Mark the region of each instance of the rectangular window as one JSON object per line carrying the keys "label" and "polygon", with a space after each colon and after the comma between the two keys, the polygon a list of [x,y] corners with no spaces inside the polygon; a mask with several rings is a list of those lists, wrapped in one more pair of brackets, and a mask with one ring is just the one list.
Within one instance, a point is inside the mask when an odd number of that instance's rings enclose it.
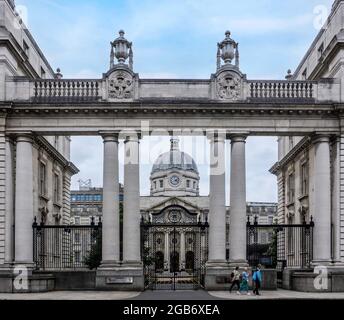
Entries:
{"label": "rectangular window", "polygon": [[289,152],[294,146],[294,141],[293,137],[289,137]]}
{"label": "rectangular window", "polygon": [[75,251],[75,261],[76,263],[80,263],[80,251]]}
{"label": "rectangular window", "polygon": [[307,80],[307,68],[303,71],[302,76],[302,80]]}
{"label": "rectangular window", "polygon": [[81,242],[80,241],[80,233],[75,233],[74,236],[74,241],[77,243]]}
{"label": "rectangular window", "polygon": [[273,216],[269,216],[268,219],[268,224],[273,224]]}
{"label": "rectangular window", "polygon": [[54,202],[56,203],[60,203],[60,177],[59,175],[55,173],[54,176]]}
{"label": "rectangular window", "polygon": [[318,58],[321,59],[324,52],[324,43],[323,43],[319,46],[318,51]]}
{"label": "rectangular window", "polygon": [[41,67],[41,79],[45,79],[46,78],[46,74],[45,70]]}
{"label": "rectangular window", "polygon": [[25,56],[29,56],[29,48],[28,44],[24,41],[23,42],[23,47],[24,53],[27,55]]}
{"label": "rectangular window", "polygon": [[196,182],[194,180],[193,185],[193,189],[196,189]]}
{"label": "rectangular window", "polygon": [[186,187],[189,188],[190,188],[190,180],[187,180],[186,183]]}
{"label": "rectangular window", "polygon": [[290,173],[288,177],[288,203],[293,203],[295,199],[294,200],[295,194],[295,177],[294,173]]}
{"label": "rectangular window", "polygon": [[40,162],[39,169],[39,189],[40,195],[46,195],[46,165],[44,163]]}
{"label": "rectangular window", "polygon": [[75,217],[74,221],[75,219],[75,225],[80,225],[80,217]]}
{"label": "rectangular window", "polygon": [[303,195],[303,196],[308,194],[308,186],[309,182],[308,173],[308,165],[307,163],[303,163],[301,166],[301,195]]}
{"label": "rectangular window", "polygon": [[160,188],[163,188],[164,184],[164,181],[162,180],[160,180]]}

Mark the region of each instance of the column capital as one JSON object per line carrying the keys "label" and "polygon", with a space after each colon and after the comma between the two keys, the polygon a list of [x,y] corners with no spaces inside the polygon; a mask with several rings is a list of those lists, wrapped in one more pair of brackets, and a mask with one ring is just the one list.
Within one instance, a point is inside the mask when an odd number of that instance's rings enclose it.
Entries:
{"label": "column capital", "polygon": [[104,144],[106,142],[117,142],[118,144],[118,139],[119,135],[118,132],[110,132],[103,131],[99,132],[99,133],[103,139]]}
{"label": "column capital", "polygon": [[132,131],[127,131],[121,132],[121,135],[124,139],[124,143],[133,142],[137,142],[139,143],[142,138],[142,133],[135,130],[130,130]]}
{"label": "column capital", "polygon": [[312,139],[313,144],[324,143],[329,143],[330,141],[330,137],[332,137],[328,134],[317,134],[313,136]]}
{"label": "column capital", "polygon": [[227,134],[226,130],[207,130],[206,132],[206,136],[210,143],[219,142],[225,142]]}
{"label": "column capital", "polygon": [[242,143],[246,143],[246,140],[249,134],[247,133],[236,133],[234,134],[230,134],[228,135],[228,139],[232,140],[231,141],[231,143],[242,142]]}
{"label": "column capital", "polygon": [[19,142],[24,142],[31,143],[32,145],[33,141],[33,137],[32,133],[26,132],[24,133],[16,134],[16,140],[17,144]]}

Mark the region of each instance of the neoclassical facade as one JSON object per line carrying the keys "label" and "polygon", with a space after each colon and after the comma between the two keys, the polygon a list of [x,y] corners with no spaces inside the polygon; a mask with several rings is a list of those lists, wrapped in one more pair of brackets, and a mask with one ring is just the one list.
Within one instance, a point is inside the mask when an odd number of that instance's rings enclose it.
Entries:
{"label": "neoclassical facade", "polygon": [[[321,237],[315,239],[314,261],[326,266],[339,267],[343,264],[344,253],[342,244],[344,235],[342,197],[343,193],[341,180],[342,146],[342,135],[323,134],[325,135],[301,136],[281,136],[278,140],[278,162],[269,170],[278,177],[278,215],[280,223],[301,223],[305,220],[309,221],[311,216],[318,217],[318,225],[314,227],[321,233]],[[340,1],[335,1],[330,15],[323,28],[319,33],[293,74],[289,72],[287,79],[294,80],[303,80],[335,82],[343,81],[343,52],[341,48],[343,33],[342,18],[344,14],[344,3]]]}
{"label": "neoclassical facade", "polygon": [[[22,226],[28,223],[32,224],[34,216],[48,224],[62,224],[69,223],[70,215],[70,183],[72,175],[76,174],[78,170],[70,160],[70,137],[57,135],[47,136],[36,136],[24,131],[12,136],[5,134],[6,124],[2,116],[0,139],[1,192],[0,201],[0,266],[8,265],[16,261],[26,261],[27,253],[32,251],[30,244],[31,242],[21,231]],[[19,87],[22,79],[53,79],[59,76],[53,70],[28,30],[14,11],[14,1],[0,1],[1,26],[0,30],[1,40],[0,79],[0,100],[4,101],[8,93],[5,89],[5,84],[16,77]],[[20,254],[13,244],[16,238],[17,245],[22,242],[29,245]],[[24,178],[18,178],[20,172],[29,174]],[[23,195],[17,197],[18,192]]]}
{"label": "neoclassical facade", "polygon": [[[205,288],[209,290],[225,289],[222,279],[235,267],[248,266],[247,247],[246,150],[246,138],[251,135],[280,136],[279,161],[271,171],[278,176],[280,222],[295,223],[313,218],[311,269],[285,270],[282,281],[297,288],[309,290],[317,273],[310,272],[317,266],[328,266],[332,281],[330,290],[342,290],[344,244],[342,240],[343,227],[342,186],[340,182],[344,177],[341,153],[343,140],[344,91],[343,70],[343,0],[335,0],[330,16],[295,73],[284,80],[251,80],[240,69],[239,46],[229,32],[225,32],[225,39],[218,43],[213,73],[206,79],[141,79],[134,67],[134,45],[126,39],[123,30],[111,44],[109,68],[97,79],[63,79],[61,71],[53,72],[43,54],[15,11],[14,1],[0,1],[1,16],[0,103],[0,239],[1,291],[13,287],[13,274],[16,267],[24,265],[29,271],[30,282],[36,290],[39,279],[45,276],[35,269],[33,249],[35,241],[33,233],[33,218],[37,216],[48,223],[55,224],[68,219],[70,198],[69,187],[70,176],[78,170],[69,162],[69,136],[102,136],[104,157],[103,171],[101,264],[96,273],[94,286],[99,289],[130,290],[143,290],[145,280],[141,248],[141,211],[148,211],[152,218],[177,220],[181,214],[176,208],[184,207],[182,218],[194,219],[199,213],[201,227],[208,227],[208,255],[203,270]],[[152,194],[144,207],[140,197],[140,138],[156,131],[169,136],[195,135],[207,137],[210,148],[208,214],[206,219],[199,195],[199,180],[197,168],[188,156],[178,151],[175,140],[168,155],[162,155],[153,169],[151,180]],[[120,257],[119,144],[124,142],[123,221],[123,253]],[[230,191],[230,223],[227,231],[226,184]],[[225,147],[226,141],[230,142],[230,167],[226,166]],[[175,154],[180,156],[179,166],[173,159]],[[175,206],[172,212],[158,210]],[[227,167],[231,181],[225,179]],[[287,247],[286,239],[278,244]],[[179,195],[173,200],[174,191]],[[162,198],[165,193],[171,198]],[[229,246],[227,255],[227,234]]]}

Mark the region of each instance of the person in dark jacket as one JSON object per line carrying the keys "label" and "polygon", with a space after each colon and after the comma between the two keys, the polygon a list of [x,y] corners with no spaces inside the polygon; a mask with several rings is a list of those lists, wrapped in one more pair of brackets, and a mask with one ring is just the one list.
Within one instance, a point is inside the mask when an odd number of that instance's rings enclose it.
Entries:
{"label": "person in dark jacket", "polygon": [[240,276],[239,267],[238,268],[237,266],[231,275],[232,280],[232,284],[229,290],[230,294],[231,293],[233,288],[235,287],[233,286],[237,286],[237,290],[239,291],[240,287]]}

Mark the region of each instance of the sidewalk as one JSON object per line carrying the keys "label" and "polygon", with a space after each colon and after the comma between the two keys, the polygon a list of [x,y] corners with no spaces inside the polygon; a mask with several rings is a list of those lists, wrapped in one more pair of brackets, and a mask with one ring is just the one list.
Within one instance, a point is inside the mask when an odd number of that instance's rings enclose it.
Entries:
{"label": "sidewalk", "polygon": [[104,291],[52,291],[54,292],[38,293],[26,293],[10,294],[0,293],[0,301],[3,300],[124,300],[134,298],[142,292],[128,292],[110,291],[112,292]]}
{"label": "sidewalk", "polygon": [[279,289],[275,291],[261,291],[262,296],[246,295],[238,295],[234,292],[230,294],[228,291],[216,291],[208,292],[200,290],[194,291],[155,291],[135,292],[122,292],[114,291],[110,292],[106,291],[58,291],[43,293],[6,294],[0,293],[0,301],[9,300],[129,300],[171,300],[215,300],[219,299],[236,300],[282,300],[305,299],[312,300],[327,299],[333,300],[344,299],[344,293],[310,293],[291,291]]}
{"label": "sidewalk", "polygon": [[344,293],[321,293],[323,292],[315,293],[301,292],[279,289],[274,291],[261,291],[261,295],[259,296],[252,295],[252,291],[250,296],[246,295],[237,295],[234,290],[231,294],[227,291],[216,291],[208,292],[211,296],[222,299],[233,300],[271,300],[269,299],[278,300],[293,300],[297,299],[298,300],[302,299],[315,300],[323,299],[332,300],[344,299]]}

